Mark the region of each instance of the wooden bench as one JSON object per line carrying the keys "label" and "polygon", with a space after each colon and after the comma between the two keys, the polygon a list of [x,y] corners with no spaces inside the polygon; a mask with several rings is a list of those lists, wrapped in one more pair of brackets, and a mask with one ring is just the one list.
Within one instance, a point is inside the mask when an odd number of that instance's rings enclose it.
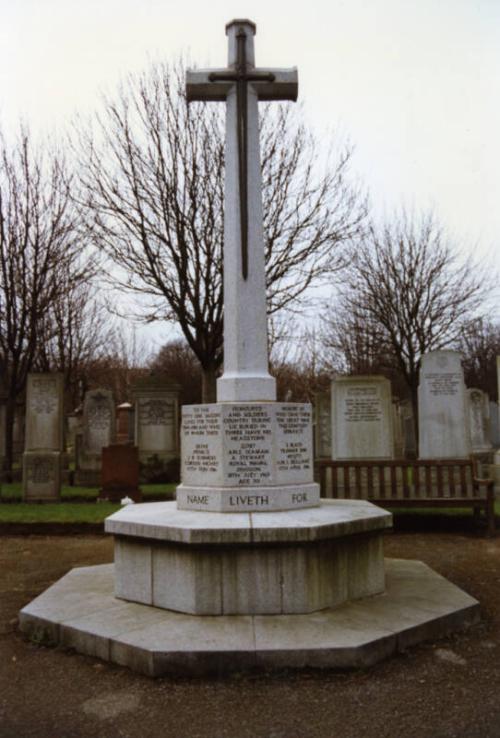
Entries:
{"label": "wooden bench", "polygon": [[321,459],[315,462],[316,479],[320,482],[321,497],[341,499],[366,499],[383,507],[471,507],[477,517],[482,509],[486,517],[488,535],[493,535],[495,530],[494,503],[494,484],[492,479],[479,479],[476,475],[476,469],[474,460],[386,460],[382,461],[362,460],[337,461]]}

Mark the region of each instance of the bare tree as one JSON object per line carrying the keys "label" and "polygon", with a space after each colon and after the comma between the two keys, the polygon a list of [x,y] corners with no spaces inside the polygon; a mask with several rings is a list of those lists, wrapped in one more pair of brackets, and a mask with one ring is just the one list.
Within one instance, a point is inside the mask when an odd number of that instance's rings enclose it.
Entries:
{"label": "bare tree", "polygon": [[[115,98],[104,100],[104,112],[98,117],[93,131],[80,126],[83,197],[92,217],[92,225],[98,244],[116,265],[114,277],[123,289],[149,298],[148,309],[143,312],[144,320],[164,320],[178,323],[187,342],[202,366],[204,401],[215,399],[215,378],[222,361],[222,270],[224,131],[222,106],[194,104],[188,108],[185,101],[183,68],[179,62],[174,68],[160,64],[141,76],[130,76]],[[290,106],[281,106],[274,113],[264,109],[261,130],[265,239],[269,312],[275,312],[304,301],[310,288],[330,276],[342,263],[341,245],[358,233],[366,215],[366,201],[349,177],[351,150],[345,146],[328,158],[327,166],[320,169],[316,141],[294,117]]]}
{"label": "bare tree", "polygon": [[[426,352],[455,344],[462,332],[465,325],[480,309],[488,291],[488,282],[483,272],[471,259],[461,260],[432,213],[419,217],[411,216],[404,212],[380,228],[372,227],[353,254],[339,302],[340,316],[348,316],[346,330],[354,330],[354,335],[348,340],[357,352],[356,340],[361,337],[362,351],[366,350],[368,340],[371,356],[378,347],[372,345],[374,336],[382,353],[400,374],[408,388],[416,419],[418,410],[417,394],[421,356]],[[332,339],[337,341],[342,327],[338,322]],[[335,308],[332,307],[330,327],[335,325]],[[348,349],[344,349],[347,362],[352,364]]]}
{"label": "bare tree", "polygon": [[88,266],[81,258],[83,244],[78,215],[70,195],[71,182],[63,159],[41,148],[34,148],[27,129],[22,129],[16,141],[10,146],[0,136],[0,368],[6,396],[6,456],[7,470],[11,469],[13,457],[13,423],[16,398],[24,389],[27,375],[33,364],[45,319],[66,288],[65,275],[70,275],[74,284],[87,280],[89,275]]}
{"label": "bare tree", "polygon": [[164,345],[150,363],[149,367],[152,372],[164,375],[182,387],[180,399],[182,404],[198,404],[201,400],[201,369],[199,361],[184,339],[170,340]]}
{"label": "bare tree", "polygon": [[86,386],[89,367],[105,357],[115,349],[117,341],[116,328],[106,307],[98,296],[98,286],[90,282],[75,282],[70,272],[61,270],[59,277],[60,292],[43,315],[38,332],[37,349],[34,357],[33,366],[34,370],[63,372],[66,392],[73,408],[81,401],[83,392]]}
{"label": "bare tree", "polygon": [[496,362],[496,357],[500,355],[500,325],[488,319],[479,318],[465,325],[457,342],[457,347],[464,357],[463,363],[466,384],[470,387],[477,387],[488,393],[492,401],[498,398],[498,386]]}

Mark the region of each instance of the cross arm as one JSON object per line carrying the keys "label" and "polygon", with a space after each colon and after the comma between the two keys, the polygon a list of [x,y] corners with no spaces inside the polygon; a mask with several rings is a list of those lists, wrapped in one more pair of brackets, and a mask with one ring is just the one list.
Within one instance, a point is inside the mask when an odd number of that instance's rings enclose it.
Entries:
{"label": "cross arm", "polygon": [[259,73],[272,74],[275,80],[271,82],[259,81],[250,81],[257,93],[259,100],[285,100],[296,101],[298,96],[298,74],[296,68],[287,69],[273,68],[261,69],[257,68],[254,72]]}
{"label": "cross arm", "polygon": [[222,81],[214,82],[210,81],[210,75],[214,73],[217,74],[227,74],[228,70],[222,68],[220,69],[202,69],[196,70],[188,69],[186,72],[186,94],[188,102],[197,101],[219,101],[221,102],[225,100],[233,82],[229,81]]}
{"label": "cross arm", "polygon": [[[231,87],[236,82],[236,70],[220,68],[222,69],[206,69],[194,70],[188,69],[186,73],[186,93],[188,102],[204,100],[205,101],[224,101]],[[298,93],[298,76],[296,68],[288,69],[263,69],[257,68],[248,71],[248,82],[252,84],[257,93],[259,100],[287,100],[296,101]],[[223,76],[234,73],[235,80],[223,80],[211,81],[211,75]],[[274,81],[252,79],[253,74],[257,76],[261,74],[274,76]]]}

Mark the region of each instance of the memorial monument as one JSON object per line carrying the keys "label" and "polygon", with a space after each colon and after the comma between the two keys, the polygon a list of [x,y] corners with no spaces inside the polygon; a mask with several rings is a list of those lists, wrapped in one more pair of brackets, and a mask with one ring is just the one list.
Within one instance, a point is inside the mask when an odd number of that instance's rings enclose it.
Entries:
{"label": "memorial monument", "polygon": [[363,500],[320,501],[318,485],[313,481],[311,408],[308,404],[276,403],[274,379],[268,374],[265,290],[258,129],[258,100],[297,98],[297,70],[261,69],[254,67],[254,23],[237,19],[226,26],[229,43],[229,63],[226,69],[191,71],[187,74],[187,99],[227,101],[224,272],[224,372],[217,385],[217,403],[183,408],[181,437],[182,479],[176,502],[128,505],[106,520],[106,530],[115,536],[115,564],[74,570],[20,612],[21,630],[36,637],[44,636],[79,650],[155,676],[166,672],[196,674],[269,667],[354,667],[370,664],[422,639],[463,627],[479,618],[477,602],[418,561],[383,561],[382,535],[391,524],[391,514]]}
{"label": "memorial monument", "polygon": [[380,375],[358,375],[360,376],[338,377],[332,380],[331,389],[332,413],[332,460],[366,459],[394,459],[394,436],[393,431],[391,385],[389,380]]}
{"label": "memorial monument", "polygon": [[59,373],[28,373],[26,403],[26,447],[23,456],[23,500],[27,502],[32,501],[56,501],[60,498],[61,475],[61,458],[63,447],[63,375]]}
{"label": "memorial monument", "polygon": [[116,434],[115,421],[115,407],[112,392],[106,389],[94,389],[86,392],[83,404],[83,422],[82,437],[76,460],[75,483],[82,486],[96,486],[101,484],[102,454],[104,448],[114,443]]}

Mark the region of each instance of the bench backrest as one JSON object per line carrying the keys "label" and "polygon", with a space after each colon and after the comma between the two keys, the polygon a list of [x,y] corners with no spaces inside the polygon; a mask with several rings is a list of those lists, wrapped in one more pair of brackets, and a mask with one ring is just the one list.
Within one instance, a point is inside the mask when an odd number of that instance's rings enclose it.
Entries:
{"label": "bench backrest", "polygon": [[470,460],[428,460],[344,461],[321,460],[315,463],[322,497],[350,499],[403,499],[462,498],[474,498],[480,494],[473,484],[474,472],[474,463]]}

